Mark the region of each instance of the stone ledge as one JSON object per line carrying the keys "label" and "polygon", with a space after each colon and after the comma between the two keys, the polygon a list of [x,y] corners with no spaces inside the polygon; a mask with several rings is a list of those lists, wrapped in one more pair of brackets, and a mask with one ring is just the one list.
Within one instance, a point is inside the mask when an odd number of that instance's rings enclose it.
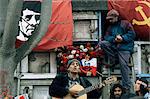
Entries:
{"label": "stone ledge", "polygon": [[108,9],[107,4],[107,0],[72,0],[72,3],[73,11],[81,11],[86,10],[84,11],[93,10],[107,10]]}

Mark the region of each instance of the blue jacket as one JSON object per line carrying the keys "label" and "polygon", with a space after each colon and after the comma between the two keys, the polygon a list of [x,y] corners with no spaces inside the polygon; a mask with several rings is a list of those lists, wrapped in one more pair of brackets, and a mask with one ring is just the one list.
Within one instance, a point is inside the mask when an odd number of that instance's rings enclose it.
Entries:
{"label": "blue jacket", "polygon": [[[113,47],[120,51],[128,51],[133,52],[134,42],[135,37],[135,33],[133,28],[131,24],[132,23],[130,23],[126,20],[121,20],[116,23],[109,26],[104,37],[105,40],[110,42],[112,44],[112,48]],[[117,35],[121,35],[123,39],[123,42],[119,43],[117,43],[115,42],[115,38]]]}

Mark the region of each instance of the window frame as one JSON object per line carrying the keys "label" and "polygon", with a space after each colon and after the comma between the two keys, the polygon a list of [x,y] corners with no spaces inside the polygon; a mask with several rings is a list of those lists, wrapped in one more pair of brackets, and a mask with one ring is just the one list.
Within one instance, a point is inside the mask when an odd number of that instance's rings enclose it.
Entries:
{"label": "window frame", "polygon": [[21,75],[21,79],[42,79],[51,78],[55,78],[55,77],[57,73],[57,69],[56,58],[56,53],[54,52],[49,52],[50,54],[49,53],[50,57],[50,72],[48,73],[30,73],[28,72],[29,68],[28,69],[29,65],[29,60],[27,55],[22,61],[21,61],[19,65],[20,65],[20,72],[22,76]]}
{"label": "window frame", "polygon": [[[102,32],[98,30],[100,30],[99,25],[99,16],[101,16],[101,13],[91,12],[73,12],[73,18],[74,22],[77,21],[90,21],[90,24],[88,24],[94,26],[94,28],[97,28],[97,34],[98,38],[97,39],[87,38],[81,38],[83,37],[79,38],[73,38],[73,41],[98,41],[99,37],[99,33],[100,33]],[[75,29],[73,32],[73,35],[75,35]],[[74,25],[74,30],[75,28],[75,23]],[[101,25],[100,26],[101,28]]]}

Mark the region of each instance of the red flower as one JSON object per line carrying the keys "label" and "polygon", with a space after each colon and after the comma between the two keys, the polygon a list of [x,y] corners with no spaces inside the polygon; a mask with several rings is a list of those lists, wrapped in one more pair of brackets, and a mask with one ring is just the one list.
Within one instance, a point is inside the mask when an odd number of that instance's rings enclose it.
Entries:
{"label": "red flower", "polygon": [[71,51],[72,50],[74,49],[74,46],[67,46],[66,49]]}
{"label": "red flower", "polygon": [[68,61],[67,57],[62,57],[62,60],[65,65]]}
{"label": "red flower", "polygon": [[76,54],[79,54],[80,52],[80,50],[76,50]]}
{"label": "red flower", "polygon": [[97,55],[98,54],[94,51],[92,51],[90,52],[89,53],[91,57],[96,57]]}
{"label": "red flower", "polygon": [[91,47],[91,44],[88,42],[86,45],[86,47]]}

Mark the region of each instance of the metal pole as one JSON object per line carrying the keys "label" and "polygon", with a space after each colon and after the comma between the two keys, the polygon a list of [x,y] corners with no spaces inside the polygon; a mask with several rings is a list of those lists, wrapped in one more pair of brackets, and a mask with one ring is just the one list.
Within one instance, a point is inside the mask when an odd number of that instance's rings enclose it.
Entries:
{"label": "metal pole", "polygon": [[20,77],[19,76],[21,63],[20,61],[18,68],[17,69],[17,96],[19,96],[20,92]]}

